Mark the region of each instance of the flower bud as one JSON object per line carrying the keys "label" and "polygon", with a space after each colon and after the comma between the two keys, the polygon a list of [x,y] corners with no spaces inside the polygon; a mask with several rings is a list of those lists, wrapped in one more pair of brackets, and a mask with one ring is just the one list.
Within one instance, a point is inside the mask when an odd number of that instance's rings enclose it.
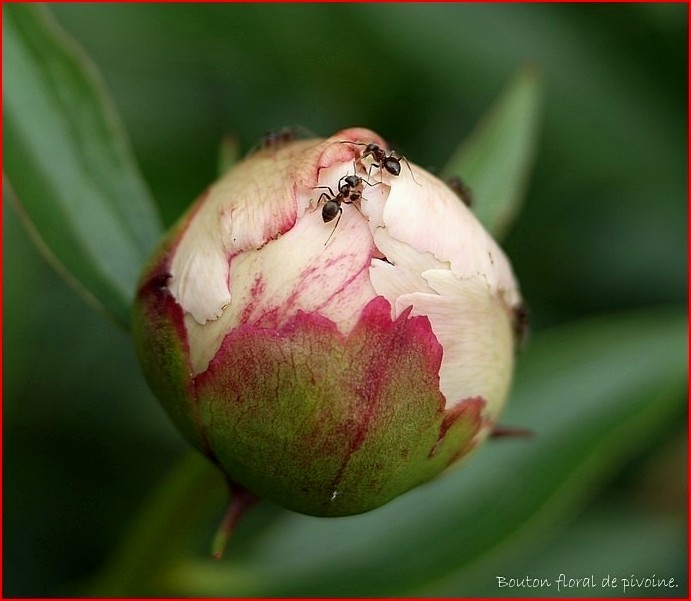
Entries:
{"label": "flower bud", "polygon": [[241,487],[295,511],[322,516],[350,515],[373,509],[433,477],[473,450],[488,435],[508,395],[514,356],[513,309],[521,302],[507,257],[459,198],[441,180],[387,150],[384,141],[371,131],[353,127],[324,140],[298,140],[267,146],[244,160],[204,192],[160,246],[141,279],[134,312],[134,332],[140,358],[149,383],[182,434]]}

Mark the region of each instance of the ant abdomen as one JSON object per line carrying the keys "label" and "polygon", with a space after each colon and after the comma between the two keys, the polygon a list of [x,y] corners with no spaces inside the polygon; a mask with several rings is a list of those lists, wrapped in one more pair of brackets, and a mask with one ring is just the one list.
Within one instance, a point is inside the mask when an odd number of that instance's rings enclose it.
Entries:
{"label": "ant abdomen", "polygon": [[396,176],[400,176],[401,169],[400,160],[395,157],[386,157],[383,162],[383,166],[386,171],[392,175]]}
{"label": "ant abdomen", "polygon": [[322,216],[324,223],[328,223],[338,216],[342,211],[342,207],[340,206],[340,202],[332,199],[327,201],[322,208]]}

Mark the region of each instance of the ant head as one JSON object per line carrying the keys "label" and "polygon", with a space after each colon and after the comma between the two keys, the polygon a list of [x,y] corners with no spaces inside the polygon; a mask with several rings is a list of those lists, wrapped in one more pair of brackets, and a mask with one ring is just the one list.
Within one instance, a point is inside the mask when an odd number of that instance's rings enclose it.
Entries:
{"label": "ant head", "polygon": [[361,178],[359,176],[355,175],[348,175],[343,178],[343,179],[348,186],[352,188],[354,188],[358,186],[361,182]]}
{"label": "ant head", "polygon": [[322,217],[325,224],[333,220],[342,210],[340,203],[334,200],[329,200],[323,205],[322,212]]}
{"label": "ant head", "polygon": [[370,143],[368,144],[367,144],[364,151],[363,156],[366,156],[371,155],[376,157],[381,151],[381,149],[378,144],[374,143]]}

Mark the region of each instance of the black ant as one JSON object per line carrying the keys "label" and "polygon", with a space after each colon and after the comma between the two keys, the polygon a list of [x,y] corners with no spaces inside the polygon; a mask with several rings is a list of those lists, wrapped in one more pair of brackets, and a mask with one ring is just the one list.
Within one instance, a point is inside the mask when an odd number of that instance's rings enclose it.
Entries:
{"label": "black ant", "polygon": [[343,212],[342,204],[352,204],[362,199],[362,184],[373,185],[357,175],[344,175],[338,182],[338,193],[334,194],[333,190],[328,186],[317,186],[316,189],[324,189],[329,191],[323,193],[318,197],[317,205],[324,199],[325,201],[322,208],[322,218],[325,224],[337,218],[335,226],[325,244],[326,245],[335,231]]}
{"label": "black ant", "polygon": [[399,176],[401,172],[401,161],[405,162],[410,172],[412,177],[416,184],[420,185],[415,178],[409,163],[405,157],[401,156],[395,156],[395,151],[390,151],[387,155],[387,151],[383,149],[376,143],[367,143],[349,142],[358,145],[365,146],[365,149],[360,157],[360,161],[370,156],[374,159],[370,169],[373,167],[380,169],[380,175],[384,170],[394,176]]}
{"label": "black ant", "polygon": [[470,208],[473,202],[472,190],[466,185],[460,177],[456,176],[452,176],[446,180],[447,186],[452,189],[466,206]]}
{"label": "black ant", "polygon": [[290,142],[292,142],[300,138],[311,137],[315,136],[308,130],[300,126],[289,126],[265,133],[262,137],[248,153],[249,156],[257,152],[269,149],[276,149]]}
{"label": "black ant", "polygon": [[526,428],[509,426],[495,425],[492,429],[489,436],[492,438],[514,438],[518,437],[523,438],[529,438],[535,435],[534,431]]}
{"label": "black ant", "polygon": [[522,301],[512,308],[513,314],[512,324],[516,340],[516,344],[518,348],[522,347],[528,335],[530,323],[530,314],[526,305]]}
{"label": "black ant", "polygon": [[262,149],[281,145],[295,140],[297,137],[298,132],[296,127],[284,127],[278,130],[268,132],[261,137],[260,144]]}

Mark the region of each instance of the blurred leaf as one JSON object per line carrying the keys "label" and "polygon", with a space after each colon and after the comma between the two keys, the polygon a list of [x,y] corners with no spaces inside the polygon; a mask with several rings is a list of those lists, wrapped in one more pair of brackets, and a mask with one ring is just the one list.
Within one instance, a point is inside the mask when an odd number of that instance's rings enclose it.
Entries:
{"label": "blurred leaf", "polygon": [[500,238],[507,232],[520,207],[535,154],[539,123],[541,92],[540,78],[532,68],[524,68],[513,80],[467,140],[455,152],[441,174],[446,177],[458,176],[471,188],[473,200],[472,209],[478,218],[493,235]]}
{"label": "blurred leaf", "polygon": [[170,570],[170,593],[199,596],[391,596],[415,593],[474,564],[510,543],[519,545],[556,529],[583,506],[604,480],[660,434],[660,429],[681,413],[686,370],[684,316],[667,312],[651,312],[574,324],[536,338],[523,358],[514,396],[502,422],[535,429],[534,439],[488,443],[462,468],[409,493],[382,508],[360,516],[328,520],[288,514],[263,530],[261,540],[241,562],[213,565],[208,562],[177,567]]}
{"label": "blurred leaf", "polygon": [[[566,588],[566,594],[598,598],[602,597],[643,596],[648,597],[685,596],[685,584],[682,572],[686,564],[685,519],[662,514],[653,514],[643,511],[629,498],[618,498],[616,502],[598,503],[549,545],[532,557],[524,547],[510,555],[500,554],[468,570],[461,570],[445,581],[424,591],[425,596],[434,597],[452,596],[459,590],[474,597],[526,597],[526,588],[498,588],[496,576],[521,579],[527,576],[545,578],[553,585],[529,590],[530,597],[553,597],[565,594],[565,589],[557,590],[555,583],[561,573],[569,577],[594,576],[594,588]],[[665,586],[646,590],[644,596],[641,588],[628,588],[624,592],[621,577],[630,578],[633,573],[641,577],[657,576],[668,580],[673,577],[678,586]],[[617,586],[601,586],[607,575],[617,579]]]}
{"label": "blurred leaf", "polygon": [[131,525],[130,529],[104,570],[90,587],[90,593],[97,596],[119,597],[134,593],[141,594],[161,570],[174,559],[187,553],[192,539],[196,539],[201,525],[227,497],[227,487],[221,474],[210,461],[195,452],[184,457],[155,491]]}
{"label": "blurred leaf", "polygon": [[95,68],[52,19],[44,7],[13,4],[4,6],[5,93],[3,97],[4,125],[4,176],[11,193],[21,204],[21,212],[35,239],[53,264],[93,302],[123,325],[129,324],[129,309],[139,272],[160,233],[160,224],[151,199],[132,157],[118,118]]}

